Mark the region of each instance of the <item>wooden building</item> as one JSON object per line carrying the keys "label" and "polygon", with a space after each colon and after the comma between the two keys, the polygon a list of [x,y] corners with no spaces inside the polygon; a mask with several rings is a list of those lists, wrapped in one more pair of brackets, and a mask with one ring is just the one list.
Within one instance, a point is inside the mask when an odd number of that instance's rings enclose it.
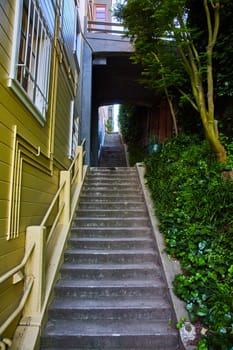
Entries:
{"label": "wooden building", "polygon": [[[26,289],[26,278],[24,274],[27,228],[33,226],[40,225],[44,216],[60,185],[61,173],[69,168],[74,157],[76,146],[81,142],[79,131],[80,110],[82,49],[84,18],[90,9],[89,1],[85,0],[0,0],[0,159],[0,321],[0,337],[12,338],[18,323],[22,315],[21,306],[23,296]],[[52,222],[46,225],[51,226]]]}

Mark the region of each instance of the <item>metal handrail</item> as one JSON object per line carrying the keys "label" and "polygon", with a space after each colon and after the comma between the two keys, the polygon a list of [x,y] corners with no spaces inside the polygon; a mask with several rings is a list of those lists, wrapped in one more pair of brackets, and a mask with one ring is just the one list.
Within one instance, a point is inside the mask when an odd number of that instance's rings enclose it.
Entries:
{"label": "metal handrail", "polygon": [[[29,281],[29,282],[27,286],[19,304],[15,310],[10,315],[0,327],[0,335],[4,333],[4,332],[15,318],[16,318],[23,309],[29,296],[31,290],[33,285],[34,279],[30,276]],[[0,277],[0,284],[4,282],[15,274],[23,268],[24,268],[32,253],[35,247],[35,243],[33,243],[28,250],[25,255],[20,264],[10,270]]]}
{"label": "metal handrail", "polygon": [[23,268],[24,268],[33,251],[35,247],[35,243],[33,243],[26,253],[20,264],[10,270],[0,277],[0,284],[2,283],[11,277],[13,277],[13,275]]}
{"label": "metal handrail", "polygon": [[29,281],[26,287],[22,298],[19,304],[15,310],[13,312],[0,327],[0,334],[3,334],[8,327],[21,312],[23,309],[30,294],[34,281],[33,277],[29,277]]}
{"label": "metal handrail", "polygon": [[69,171],[71,171],[76,161],[79,156],[79,153],[77,153],[77,154],[74,158],[69,168]]}
{"label": "metal handrail", "polygon": [[41,226],[45,226],[45,224],[48,219],[57,200],[58,199],[61,192],[65,184],[65,181],[63,181],[55,195],[45,215],[40,225]]}
{"label": "metal handrail", "polygon": [[63,202],[54,220],[54,222],[50,230],[47,240],[48,243],[53,235],[53,233],[56,227],[60,217],[65,205],[65,203]]}
{"label": "metal handrail", "polygon": [[[74,165],[77,160],[78,156],[79,158],[80,153],[77,153],[74,158],[69,168],[69,171],[71,171]],[[81,146],[83,149],[86,142],[86,139],[84,138],[81,144]]]}
{"label": "metal handrail", "polygon": [[[32,289],[34,281],[34,276],[28,276],[27,279],[28,282],[24,289],[24,293],[17,307],[9,316],[0,327],[0,335],[4,333],[5,331],[14,320],[23,310],[25,306]],[[30,244],[29,248],[26,252],[20,264],[10,270],[0,277],[0,284],[4,282],[8,279],[12,277],[18,272],[22,269],[25,268],[27,263],[33,252],[36,247],[36,243],[34,242]],[[60,185],[48,209],[45,214],[45,215],[40,224],[39,227],[44,227],[56,203],[60,196],[60,195],[66,184],[67,180],[64,180]],[[47,239],[47,243],[52,237],[62,212],[65,206],[65,202],[61,202],[58,211],[51,228]],[[70,166],[68,171],[72,171],[72,169],[77,161],[79,156],[80,156],[80,152],[78,152],[77,152]],[[84,152],[81,153],[83,155],[80,166],[83,167],[83,162]],[[75,172],[74,176],[78,175],[80,169],[79,168]],[[81,144],[82,150],[85,143],[85,138]],[[67,185],[71,186],[71,183]]]}
{"label": "metal handrail", "polygon": [[86,142],[86,138],[84,138],[81,144],[81,145],[84,149],[84,146]]}
{"label": "metal handrail", "polygon": [[72,184],[74,183],[76,178],[78,174],[80,169],[78,168],[77,167],[76,171],[75,171],[71,181],[71,185]]}
{"label": "metal handrail", "polygon": [[[41,226],[45,226],[46,222],[48,219],[51,213],[53,208],[59,197],[61,192],[63,189],[65,185],[65,181],[63,181],[61,185],[59,187],[48,209],[40,225]],[[72,169],[74,166],[80,154],[81,153],[77,153],[72,162],[70,166],[68,171],[72,171]],[[73,177],[74,178],[77,176],[79,169],[77,169]],[[83,147],[86,141],[85,138],[82,142],[81,147]],[[73,183],[73,178],[72,181]],[[55,219],[56,221],[56,218]]]}

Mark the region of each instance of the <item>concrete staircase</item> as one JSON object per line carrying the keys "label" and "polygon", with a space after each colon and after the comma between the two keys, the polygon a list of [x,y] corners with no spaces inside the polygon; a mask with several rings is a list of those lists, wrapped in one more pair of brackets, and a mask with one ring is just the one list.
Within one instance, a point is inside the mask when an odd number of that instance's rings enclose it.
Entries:
{"label": "concrete staircase", "polygon": [[127,165],[127,161],[126,157],[124,143],[123,145],[121,137],[118,132],[110,134],[105,134],[104,143],[104,144],[101,149],[101,153],[99,162],[99,166],[102,167],[126,167]]}
{"label": "concrete staircase", "polygon": [[171,350],[180,349],[178,332],[176,328],[172,309],[152,230],[135,168],[102,168],[89,168],[81,195],[80,203],[74,220],[71,234],[61,270],[61,277],[55,288],[55,297],[49,309],[49,319],[41,338],[41,350],[70,349],[127,350]]}

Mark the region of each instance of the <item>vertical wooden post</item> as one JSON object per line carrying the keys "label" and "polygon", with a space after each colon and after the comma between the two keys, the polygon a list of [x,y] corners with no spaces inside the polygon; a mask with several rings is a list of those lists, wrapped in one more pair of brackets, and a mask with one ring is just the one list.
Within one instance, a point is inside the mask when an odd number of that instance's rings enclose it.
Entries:
{"label": "vertical wooden post", "polygon": [[77,180],[78,184],[80,184],[82,180],[83,176],[83,146],[81,145],[82,146],[77,146],[77,149],[76,149],[79,154],[78,157],[78,163],[77,165],[79,170],[78,172],[78,176]]}
{"label": "vertical wooden post", "polygon": [[39,316],[42,310],[44,298],[45,288],[45,256],[46,234],[46,227],[42,226],[28,226],[26,232],[26,250],[30,248],[32,244],[36,243],[31,256],[26,265],[25,270],[26,277],[33,277],[34,281],[31,293],[27,303],[26,303],[24,311],[24,316],[27,317],[27,316],[34,317]]}
{"label": "vertical wooden post", "polygon": [[65,180],[65,183],[62,191],[61,192],[59,200],[59,207],[64,204],[64,206],[59,222],[62,224],[68,224],[70,219],[70,212],[71,202],[70,204],[71,198],[71,172],[69,171],[61,171],[60,174],[60,186]]}

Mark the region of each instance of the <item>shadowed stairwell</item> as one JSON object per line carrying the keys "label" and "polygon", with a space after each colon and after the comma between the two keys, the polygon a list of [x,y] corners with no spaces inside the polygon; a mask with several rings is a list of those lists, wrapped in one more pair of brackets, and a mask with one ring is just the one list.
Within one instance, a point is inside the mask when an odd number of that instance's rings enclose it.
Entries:
{"label": "shadowed stairwell", "polygon": [[105,134],[104,144],[101,149],[99,164],[100,167],[125,167],[127,166],[127,162],[124,144],[122,142],[121,136],[117,133],[113,133],[111,134]]}
{"label": "shadowed stairwell", "polygon": [[82,191],[80,201],[73,224],[61,271],[61,277],[55,288],[55,297],[49,309],[49,319],[41,338],[41,350],[70,349],[142,350],[171,350],[180,349],[178,332],[175,326],[175,321],[157,249],[139,180],[136,168],[126,167],[126,158],[120,136],[116,133],[106,137],[100,160],[100,168],[90,168],[87,174]]}

